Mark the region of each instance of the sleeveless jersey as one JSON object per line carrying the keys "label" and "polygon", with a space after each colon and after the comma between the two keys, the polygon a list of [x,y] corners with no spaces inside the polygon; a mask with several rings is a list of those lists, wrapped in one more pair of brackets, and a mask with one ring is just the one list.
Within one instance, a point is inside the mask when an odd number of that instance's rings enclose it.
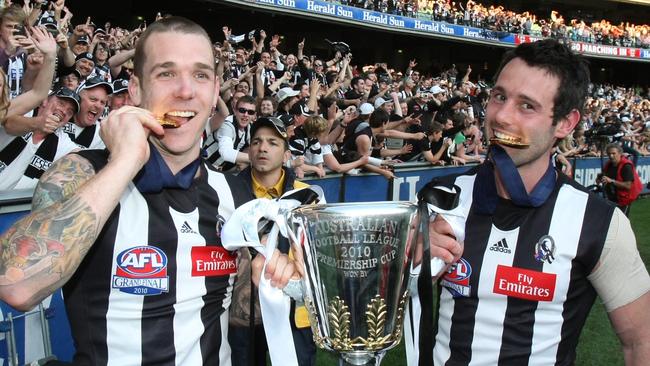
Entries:
{"label": "sleeveless jersey", "polygon": [[[189,189],[164,189],[158,193],[140,193],[134,184],[130,183],[96,241],[69,282],[64,287],[64,296],[77,351],[74,361],[75,365],[230,365],[230,349],[227,339],[228,313],[236,270],[236,253],[227,251],[221,245],[220,232],[224,221],[228,219],[236,207],[253,198],[239,178],[218,173],[204,162],[200,168],[200,177],[196,178]],[[93,163],[96,170],[104,165],[107,157],[106,152],[95,150],[78,153]]]}
{"label": "sleeveless jersey", "polygon": [[229,161],[224,158],[219,151],[220,143],[220,138],[224,137],[229,138],[232,142],[232,149],[238,152],[243,151],[250,146],[250,135],[251,127],[249,123],[243,131],[237,127],[239,123],[234,120],[226,119],[220,128],[208,135],[204,143],[203,148],[207,157],[207,161],[220,170],[225,172],[232,170],[236,167],[236,163],[233,161]]}
{"label": "sleeveless jersey", "polygon": [[[553,192],[546,202],[538,208],[519,207],[501,198],[494,215],[482,215],[475,211],[475,201],[471,204],[465,227],[464,254],[441,279],[438,294],[438,319],[434,352],[434,365],[572,365],[575,358],[575,348],[586,318],[597,294],[587,278],[599,260],[615,206],[590,193],[561,173]],[[476,176],[472,172],[452,179],[470,201]]]}

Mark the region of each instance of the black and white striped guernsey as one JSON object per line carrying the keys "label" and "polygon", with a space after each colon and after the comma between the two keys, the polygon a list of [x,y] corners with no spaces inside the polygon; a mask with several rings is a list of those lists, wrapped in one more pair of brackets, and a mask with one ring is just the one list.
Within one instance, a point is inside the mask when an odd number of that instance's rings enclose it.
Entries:
{"label": "black and white striped guernsey", "polygon": [[[582,328],[597,294],[587,278],[594,268],[601,254],[613,212],[614,206],[595,196],[587,193],[581,186],[560,173],[553,192],[544,204],[537,208],[524,208],[515,206],[508,200],[501,199],[493,216],[476,213],[475,201],[471,205],[465,227],[464,253],[460,261],[449,269],[439,283],[437,324],[435,328],[434,365],[570,365],[574,363],[576,346]],[[452,178],[463,193],[461,199],[471,199],[476,176],[474,171]]]}
{"label": "black and white striped guernsey", "polygon": [[100,127],[98,122],[88,127],[81,127],[70,121],[62,127],[63,131],[69,136],[71,140],[83,148],[94,149],[101,149],[106,148],[99,133],[100,131]]}
{"label": "black and white striped guernsey", "polygon": [[[196,178],[189,189],[164,189],[158,193],[141,193],[130,183],[96,241],[69,282],[64,287],[64,296],[77,351],[74,361],[75,365],[230,365],[230,348],[227,341],[228,313],[236,270],[236,253],[226,251],[221,245],[220,232],[223,224],[238,206],[252,198],[251,194],[237,177],[223,175],[204,163],[200,167],[200,177]],[[97,171],[106,163],[106,153],[97,149],[78,153],[93,163]]]}

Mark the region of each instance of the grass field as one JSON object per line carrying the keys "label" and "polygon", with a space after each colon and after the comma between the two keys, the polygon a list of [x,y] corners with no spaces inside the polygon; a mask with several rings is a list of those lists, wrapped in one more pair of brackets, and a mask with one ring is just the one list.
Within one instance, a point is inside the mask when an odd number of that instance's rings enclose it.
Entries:
{"label": "grass field", "polygon": [[[601,302],[597,299],[581,335],[577,352],[576,366],[583,366],[602,365],[615,366],[624,365],[620,344],[611,326]],[[637,240],[637,246],[646,265],[650,264],[650,215],[650,198],[642,198],[633,204],[631,214],[632,224]],[[397,348],[389,352],[381,365],[394,366],[401,366],[406,364],[403,346],[401,343]],[[319,350],[317,366],[330,366],[337,365],[336,359],[331,354]]]}

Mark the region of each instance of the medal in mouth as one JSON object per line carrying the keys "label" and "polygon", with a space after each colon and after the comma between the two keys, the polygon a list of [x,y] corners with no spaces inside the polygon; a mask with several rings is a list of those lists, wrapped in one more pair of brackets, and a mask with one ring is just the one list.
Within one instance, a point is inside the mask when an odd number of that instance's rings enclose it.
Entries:
{"label": "medal in mouth", "polygon": [[530,143],[526,142],[520,137],[505,134],[494,131],[494,137],[490,138],[490,144],[498,144],[504,146],[523,149],[529,147]]}
{"label": "medal in mouth", "polygon": [[166,113],[162,116],[157,116],[156,119],[164,128],[177,128],[186,123],[192,118],[194,117],[196,113],[191,111],[171,111]]}
{"label": "medal in mouth", "polygon": [[164,117],[156,117],[156,119],[160,125],[164,128],[178,128],[179,126],[176,122],[171,120],[167,119],[163,116]]}

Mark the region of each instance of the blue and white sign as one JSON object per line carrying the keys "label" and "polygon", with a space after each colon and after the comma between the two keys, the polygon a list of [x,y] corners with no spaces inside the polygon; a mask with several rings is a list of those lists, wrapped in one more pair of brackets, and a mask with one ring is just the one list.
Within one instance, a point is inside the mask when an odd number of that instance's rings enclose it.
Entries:
{"label": "blue and white sign", "polygon": [[[434,34],[445,37],[452,37],[483,42],[500,44],[504,46],[514,46],[521,43],[532,42],[542,38],[532,36],[515,34],[440,22],[390,14],[318,0],[251,0],[256,4],[276,7],[288,10],[329,17],[344,21],[352,21],[385,28],[392,28],[398,30],[405,30],[428,34]],[[591,55],[630,59],[650,59],[650,50],[637,48],[630,48],[572,41],[572,48],[577,52]],[[240,3],[247,3],[240,1],[233,1]]]}
{"label": "blue and white sign", "polygon": [[336,4],[317,0],[255,0],[256,3],[275,6],[338,18],[357,21],[377,26],[419,31],[427,33],[435,33],[441,35],[476,39],[513,45],[515,36],[506,32],[498,32],[482,29],[427,20],[416,19],[404,16],[389,14],[355,7]]}

